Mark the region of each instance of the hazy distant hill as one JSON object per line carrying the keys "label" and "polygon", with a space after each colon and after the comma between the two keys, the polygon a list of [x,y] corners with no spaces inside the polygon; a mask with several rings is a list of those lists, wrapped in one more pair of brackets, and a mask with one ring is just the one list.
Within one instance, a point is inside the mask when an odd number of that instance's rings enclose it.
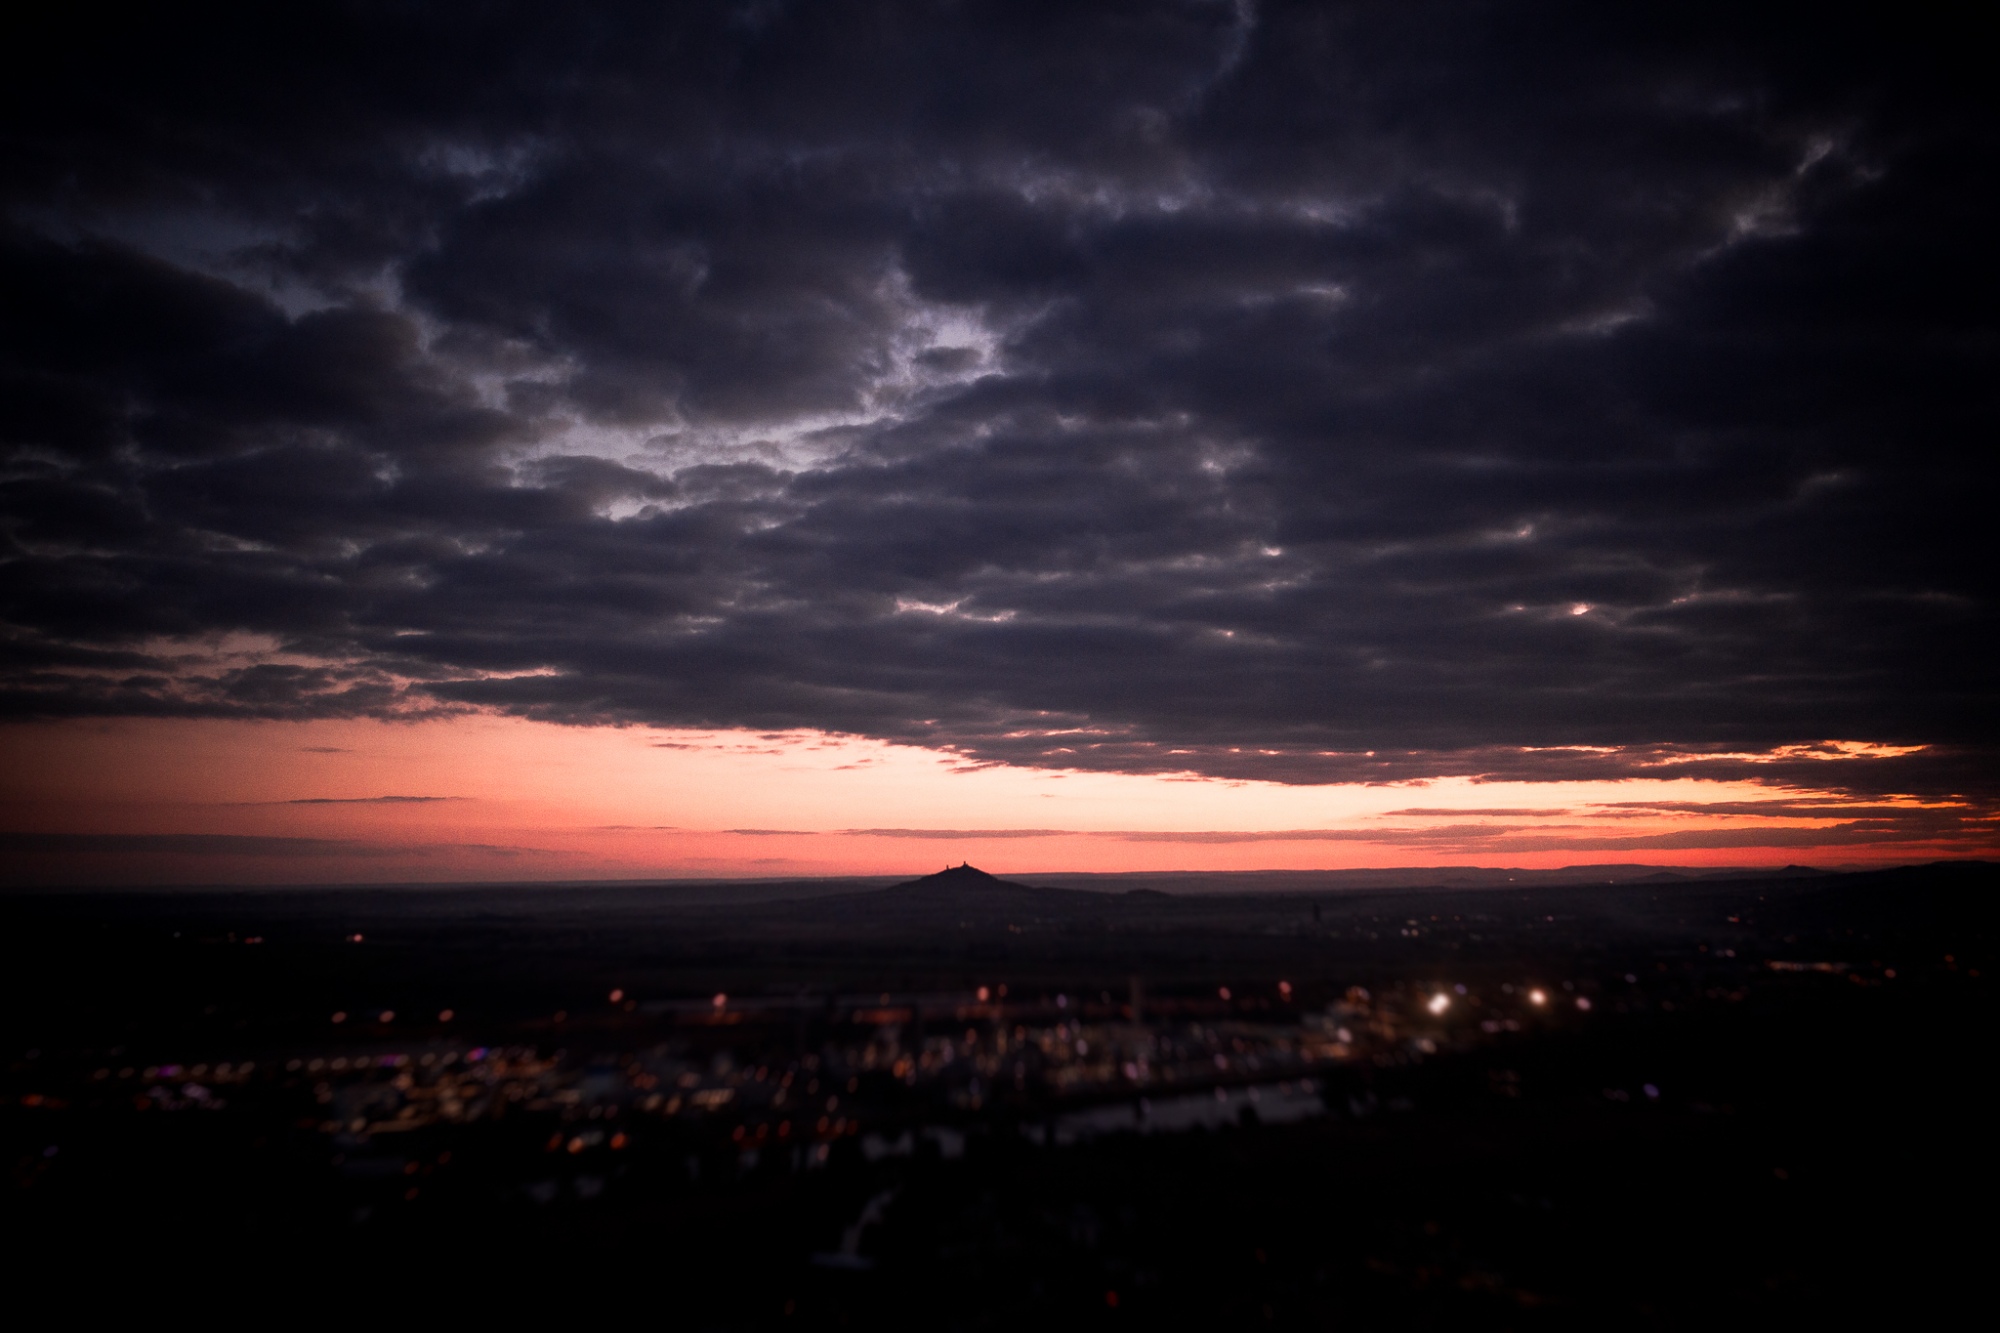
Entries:
{"label": "hazy distant hill", "polygon": [[1113,892],[1142,888],[1177,894],[1274,893],[1390,888],[1458,888],[1635,883],[1661,883],[1725,879],[1772,879],[1831,875],[1844,871],[1792,865],[1777,869],[1753,867],[1688,867],[1617,864],[1538,869],[1471,867],[1460,866],[1318,870],[1134,872],[1062,872],[1023,874],[1021,880],[1056,887]]}

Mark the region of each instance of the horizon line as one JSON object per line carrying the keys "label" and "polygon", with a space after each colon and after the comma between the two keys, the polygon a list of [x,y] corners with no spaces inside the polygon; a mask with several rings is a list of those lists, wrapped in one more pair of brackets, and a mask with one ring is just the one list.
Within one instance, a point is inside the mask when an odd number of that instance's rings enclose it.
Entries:
{"label": "horizon line", "polygon": [[[1324,876],[1421,875],[1429,871],[1527,877],[1523,887],[1548,886],[1544,878],[1601,870],[1672,874],[1693,881],[1727,878],[1789,878],[1857,875],[1945,866],[1980,866],[2000,864],[1988,857],[1947,857],[1895,863],[1844,862],[1830,865],[1738,866],[1701,867],[1626,863],[1577,865],[1543,869],[1475,866],[1369,867],[1302,869],[1122,871],[1009,871],[992,877],[1011,880],[1044,878],[1121,880],[1169,878],[1236,879]],[[508,880],[472,879],[264,882],[180,882],[0,883],[0,893],[73,892],[152,892],[390,890],[425,889],[576,889],[583,888],[872,883],[887,887],[916,882],[939,872],[920,873],[765,876],[662,876]],[[1353,885],[1357,888],[1441,889],[1502,886],[1453,884],[1443,880],[1427,883]],[[1607,887],[1638,882],[1629,877],[1605,881]]]}

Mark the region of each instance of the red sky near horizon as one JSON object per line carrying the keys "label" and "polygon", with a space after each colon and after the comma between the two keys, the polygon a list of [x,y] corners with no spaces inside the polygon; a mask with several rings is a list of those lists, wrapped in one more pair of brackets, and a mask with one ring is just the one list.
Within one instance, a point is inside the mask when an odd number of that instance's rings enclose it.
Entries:
{"label": "red sky near horizon", "polygon": [[1319,786],[976,766],[950,754],[808,732],[773,734],[570,727],[474,714],[419,722],[349,721],[279,722],[154,719],[34,723],[0,727],[0,835],[11,849],[7,882],[200,883],[412,882],[922,874],[965,859],[995,872],[1301,869],[1469,865],[1545,868],[1575,864],[1749,865],[1898,863],[1991,850],[1925,829],[1948,809],[1907,798],[1862,802],[1803,788],[1670,777],[1539,783],[1441,779],[1412,783]]}
{"label": "red sky near horizon", "polygon": [[1556,24],[1523,66],[1517,6],[1479,6],[1442,25],[1393,6],[899,6],[896,24],[842,20],[838,5],[764,6],[752,25],[705,5],[625,5],[580,25],[566,7],[342,6],[294,27],[159,5],[114,24],[56,5],[12,38],[7,177],[0,255],[0,884],[373,882],[919,873],[961,859],[1001,872],[1446,866],[1883,864],[2000,853],[1986,432],[1994,418],[1988,112],[1980,81],[1934,55],[1984,49],[1938,25],[1769,24],[1721,6],[1674,22]]}

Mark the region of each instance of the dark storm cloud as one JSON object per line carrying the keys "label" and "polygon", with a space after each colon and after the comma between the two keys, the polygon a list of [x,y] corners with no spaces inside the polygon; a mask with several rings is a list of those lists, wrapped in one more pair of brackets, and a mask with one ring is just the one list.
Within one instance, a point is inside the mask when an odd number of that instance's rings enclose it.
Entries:
{"label": "dark storm cloud", "polygon": [[[1994,124],[1972,38],[1943,10],[1854,15],[1805,6],[1184,4],[331,7],[41,17],[6,43],[0,321],[0,675],[8,714],[347,717],[486,707],[566,722],[820,729],[956,748],[966,761],[1313,781],[1652,776],[1752,777],[1856,792],[1990,793],[1994,749],[1988,501],[1973,469],[1994,438]],[[1925,749],[1879,757],[1805,748],[1835,738]]]}
{"label": "dark storm cloud", "polygon": [[1608,803],[1591,807],[1592,814],[1646,813],[1693,814],[1771,818],[1898,818],[1915,815],[1942,813],[1954,817],[1957,811],[1899,805],[1868,805],[1832,798],[1804,798],[1742,801],[1690,802],[1626,802]]}
{"label": "dark storm cloud", "polygon": [[[1499,824],[1478,822],[1431,826],[1395,826],[1363,828],[1263,830],[852,829],[837,831],[846,836],[967,842],[1063,838],[1213,846],[1270,843],[1355,843],[1422,849],[1437,853],[1509,855],[1528,852],[1681,850],[1702,848],[1895,846],[1972,851],[1990,844],[1995,832],[1990,818],[1967,818],[1963,812],[1885,807],[1877,817],[1851,818],[1820,826],[1704,827],[1649,834],[1617,834],[1589,824]],[[728,830],[746,836],[812,836],[803,830]]]}

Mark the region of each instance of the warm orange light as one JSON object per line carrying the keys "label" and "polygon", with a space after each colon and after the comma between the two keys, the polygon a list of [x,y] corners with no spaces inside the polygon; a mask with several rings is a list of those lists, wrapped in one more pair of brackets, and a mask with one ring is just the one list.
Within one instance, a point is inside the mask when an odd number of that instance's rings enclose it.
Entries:
{"label": "warm orange light", "polygon": [[[992,871],[1327,869],[1372,866],[1504,865],[1532,869],[1609,860],[1697,866],[1912,860],[1998,851],[1988,824],[1971,821],[1946,838],[1940,804],[1890,797],[1870,804],[1910,810],[1909,833],[1890,842],[1813,845],[1810,835],[1850,821],[1838,792],[1679,777],[1671,763],[1642,779],[1532,783],[1439,778],[1422,785],[1299,785],[973,766],[948,753],[802,731],[771,735],[564,726],[473,714],[419,722],[331,721],[293,723],[150,719],[0,725],[0,830],[20,833],[144,835],[148,843],[13,854],[0,874],[14,880],[189,883],[525,880],[921,873],[965,859]],[[1829,771],[1902,751],[1858,742],[1829,742],[1733,759],[1821,757]],[[161,846],[159,835],[199,835],[181,847]]]}

